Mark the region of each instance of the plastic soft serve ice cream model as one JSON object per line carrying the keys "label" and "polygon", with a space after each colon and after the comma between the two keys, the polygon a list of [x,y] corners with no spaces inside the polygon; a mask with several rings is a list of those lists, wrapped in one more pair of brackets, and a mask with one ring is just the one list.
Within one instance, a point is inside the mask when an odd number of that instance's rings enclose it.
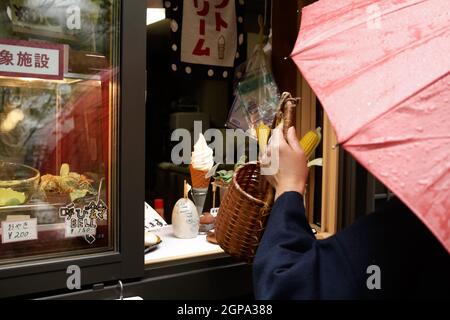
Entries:
{"label": "plastic soft serve ice cream model", "polygon": [[199,215],[201,215],[203,211],[203,208],[207,193],[208,187],[209,187],[210,177],[206,177],[207,174],[214,165],[213,154],[213,150],[208,146],[203,134],[200,133],[199,137],[197,141],[194,146],[194,149],[191,156],[191,163],[189,167],[191,176],[192,188],[192,193]]}

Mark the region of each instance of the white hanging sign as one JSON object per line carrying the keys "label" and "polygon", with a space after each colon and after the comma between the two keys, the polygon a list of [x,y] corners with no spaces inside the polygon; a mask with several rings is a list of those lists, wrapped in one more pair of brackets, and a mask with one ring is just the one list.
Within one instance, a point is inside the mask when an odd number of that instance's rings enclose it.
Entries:
{"label": "white hanging sign", "polygon": [[233,67],[235,61],[238,41],[237,36],[236,9],[234,0],[184,0],[183,5],[183,10],[181,44],[181,61],[187,63],[201,64],[214,66],[229,67]]}

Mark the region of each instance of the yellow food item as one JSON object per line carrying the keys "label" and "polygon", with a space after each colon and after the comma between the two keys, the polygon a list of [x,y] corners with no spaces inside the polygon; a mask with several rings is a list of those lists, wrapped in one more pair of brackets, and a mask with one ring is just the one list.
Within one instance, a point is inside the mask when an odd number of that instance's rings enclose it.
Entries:
{"label": "yellow food item", "polygon": [[20,205],[24,203],[26,199],[25,194],[26,193],[16,191],[10,188],[0,188],[0,206],[7,206]]}
{"label": "yellow food item", "polygon": [[61,177],[66,176],[70,173],[70,168],[68,164],[67,163],[63,163],[61,166],[60,171],[60,175]]}
{"label": "yellow food item", "polygon": [[307,159],[309,159],[319,144],[321,140],[322,136],[321,135],[321,128],[319,127],[314,130],[312,130],[308,132],[304,135],[300,141],[300,144],[304,152]]}
{"label": "yellow food item", "polygon": [[256,130],[258,142],[259,147],[262,153],[264,153],[267,145],[270,133],[270,128],[262,122],[261,122],[257,128]]}
{"label": "yellow food item", "polygon": [[45,193],[56,194],[69,194],[72,201],[81,198],[85,196],[89,193],[94,195],[98,193],[96,191],[92,186],[93,180],[88,179],[87,177],[81,174],[74,172],[70,172],[70,168],[68,164],[62,164],[60,171],[60,176],[56,176],[49,174],[47,174],[41,177],[40,189]]}

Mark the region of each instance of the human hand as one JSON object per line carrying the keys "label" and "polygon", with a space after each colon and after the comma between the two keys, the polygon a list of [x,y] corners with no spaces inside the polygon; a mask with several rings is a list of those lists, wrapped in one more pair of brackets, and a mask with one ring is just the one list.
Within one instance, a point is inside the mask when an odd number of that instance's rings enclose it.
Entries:
{"label": "human hand", "polygon": [[[297,138],[295,128],[290,126],[287,133],[287,140],[284,137],[280,126],[274,130],[265,154],[261,158],[262,173],[269,182],[276,189],[275,200],[284,192],[295,191],[303,195],[305,191],[306,182],[308,177],[307,160]],[[271,170],[267,170],[270,166]]]}

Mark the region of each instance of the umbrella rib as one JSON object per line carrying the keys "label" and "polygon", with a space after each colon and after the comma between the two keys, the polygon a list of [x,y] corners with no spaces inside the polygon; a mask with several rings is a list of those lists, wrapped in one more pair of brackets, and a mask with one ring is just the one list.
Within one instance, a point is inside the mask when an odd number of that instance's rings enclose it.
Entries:
{"label": "umbrella rib", "polygon": [[450,135],[445,135],[447,136],[441,136],[421,137],[412,137],[401,139],[385,141],[374,142],[370,142],[362,144],[358,143],[353,144],[351,143],[345,143],[345,147],[360,147],[368,149],[380,148],[381,147],[385,148],[386,147],[390,147],[407,143],[412,143],[427,140],[425,141],[436,140],[450,140]]}
{"label": "umbrella rib", "polygon": [[428,83],[427,85],[418,89],[410,95],[406,97],[393,106],[392,108],[388,109],[369,121],[362,126],[358,129],[352,134],[348,136],[345,140],[339,142],[339,144],[344,144],[365,129],[374,122],[388,114],[398,109],[401,105],[412,97],[418,94],[433,85],[437,82],[441,80],[450,75],[450,71],[447,71],[447,72],[433,81]]}

